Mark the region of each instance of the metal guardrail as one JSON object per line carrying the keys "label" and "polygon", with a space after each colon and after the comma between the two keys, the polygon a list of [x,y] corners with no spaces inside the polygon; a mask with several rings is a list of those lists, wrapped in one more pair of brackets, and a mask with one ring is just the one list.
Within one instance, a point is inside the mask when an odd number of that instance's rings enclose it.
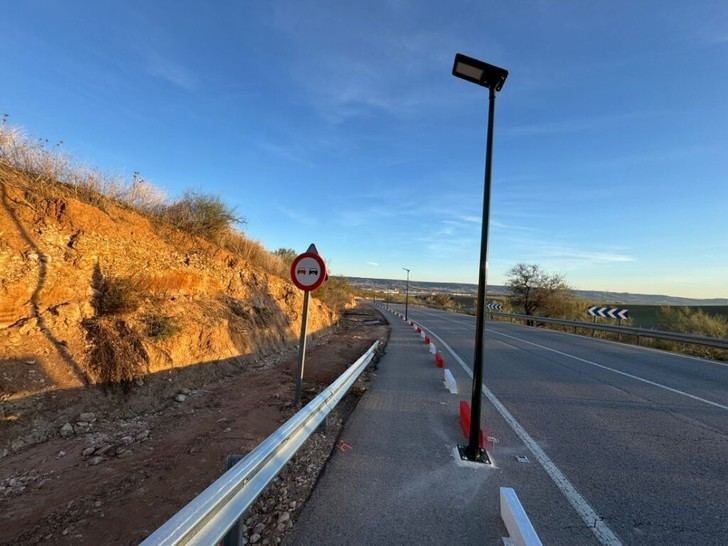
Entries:
{"label": "metal guardrail", "polygon": [[338,378],[260,444],[141,543],[141,546],[203,545],[208,546],[218,543],[301,446],[343,397],[374,357],[379,341],[377,341]]}
{"label": "metal guardrail", "polygon": [[587,329],[636,336],[639,345],[641,337],[673,341],[681,343],[706,346],[723,349],[728,349],[728,339],[724,339],[699,336],[641,328],[608,325],[595,323],[518,314],[498,312],[489,312],[491,315],[526,321],[560,325],[569,327]]}

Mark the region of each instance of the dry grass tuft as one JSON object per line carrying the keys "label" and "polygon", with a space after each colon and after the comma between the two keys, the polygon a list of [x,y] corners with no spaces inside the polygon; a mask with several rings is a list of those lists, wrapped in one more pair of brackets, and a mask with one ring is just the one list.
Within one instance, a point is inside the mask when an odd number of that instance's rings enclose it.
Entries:
{"label": "dry grass tuft", "polygon": [[131,313],[137,310],[140,306],[142,302],[143,290],[141,283],[138,279],[119,277],[107,277],[102,281],[100,286],[97,288],[98,292],[96,298],[96,310],[99,315],[113,315]]}
{"label": "dry grass tuft", "polygon": [[84,323],[91,346],[88,357],[88,369],[95,381],[101,383],[109,385],[120,385],[126,390],[130,389],[134,381],[147,373],[148,354],[145,350],[138,334],[121,319],[110,317],[100,317],[85,321]]}
{"label": "dry grass tuft", "polygon": [[150,338],[160,340],[169,338],[179,333],[180,327],[176,317],[168,316],[154,313],[150,313],[140,317],[145,327],[145,335]]}

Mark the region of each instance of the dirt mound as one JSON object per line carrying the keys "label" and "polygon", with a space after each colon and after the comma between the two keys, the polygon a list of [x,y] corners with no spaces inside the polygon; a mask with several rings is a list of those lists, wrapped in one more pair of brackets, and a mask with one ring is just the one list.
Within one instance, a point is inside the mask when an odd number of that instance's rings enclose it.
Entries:
{"label": "dirt mound", "polygon": [[[50,191],[12,169],[0,165],[0,367],[0,400],[4,400],[0,428],[21,417],[8,402],[37,399],[39,394],[97,383],[121,383],[130,386],[152,373],[219,361],[243,363],[277,351],[297,340],[303,294],[287,281],[253,266],[240,257],[206,241],[166,227],[106,198],[95,205],[80,201],[58,184]],[[332,325],[336,318],[333,311],[314,298],[309,309],[309,332],[316,333]]]}
{"label": "dirt mound", "polygon": [[[92,399],[89,388],[67,389],[43,398],[43,412],[56,418],[54,437],[0,460],[0,545],[33,544],[74,545],[137,544],[222,474],[224,457],[231,454],[245,455],[293,414],[293,374],[297,361],[294,349],[243,367],[231,365],[218,379],[188,388],[184,386],[199,367],[170,370],[146,378],[145,384],[126,396],[117,393]],[[258,532],[262,543],[275,544],[289,529],[297,517],[338,434],[341,421],[367,384],[361,378],[328,420],[324,430],[319,430],[246,514],[246,537]],[[318,340],[307,356],[303,398],[306,403],[354,362],[376,340],[387,341],[388,329],[383,318],[371,307],[347,311],[334,332]],[[174,373],[174,380],[164,392],[163,387]],[[155,397],[155,405],[147,403],[145,397]]]}

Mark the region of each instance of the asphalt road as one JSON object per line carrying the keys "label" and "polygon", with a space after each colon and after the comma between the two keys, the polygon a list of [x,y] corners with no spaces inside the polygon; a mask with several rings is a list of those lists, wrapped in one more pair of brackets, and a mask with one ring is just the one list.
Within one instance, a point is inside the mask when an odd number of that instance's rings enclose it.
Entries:
{"label": "asphalt road", "polygon": [[[599,528],[594,534],[602,544],[728,544],[728,366],[720,363],[579,336],[501,322],[488,322],[486,328],[484,382],[494,399],[485,402],[485,415],[494,415],[498,400],[509,417],[509,426],[519,428],[535,445],[531,452],[535,463],[540,461],[570,505],[587,522],[596,515]],[[446,359],[457,360],[443,345],[448,345],[468,369],[472,363],[475,317],[421,308],[410,308],[409,316],[433,332]]]}
{"label": "asphalt road", "polygon": [[499,511],[499,487],[509,487],[515,490],[544,543],[562,546],[587,546],[599,542],[539,465],[517,460],[528,456],[528,450],[502,418],[486,410],[489,437],[497,438],[489,452],[493,458],[493,465],[462,463],[455,448],[465,441],[458,422],[459,401],[467,396],[471,382],[466,372],[455,364],[452,370],[461,392],[453,395],[443,384],[443,371],[435,367],[434,358],[418,333],[395,316],[388,315],[392,328],[385,354],[378,364],[373,381],[347,421],[334,451],[285,544],[296,545],[451,545],[503,545],[502,537],[508,535]]}

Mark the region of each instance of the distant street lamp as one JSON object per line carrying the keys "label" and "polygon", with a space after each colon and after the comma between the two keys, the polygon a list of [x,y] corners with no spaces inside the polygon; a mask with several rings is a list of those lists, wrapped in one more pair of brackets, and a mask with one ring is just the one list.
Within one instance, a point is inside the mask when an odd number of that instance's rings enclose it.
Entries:
{"label": "distant street lamp", "polygon": [[408,320],[408,293],[409,279],[410,269],[403,267],[401,268],[407,272],[406,289],[405,310],[405,320]]}
{"label": "distant street lamp", "polygon": [[476,315],[476,325],[470,424],[469,439],[467,446],[458,446],[461,456],[467,460],[488,463],[487,453],[479,446],[483,373],[484,307],[486,292],[486,271],[491,182],[492,151],[495,93],[500,91],[508,75],[509,71],[461,54],[456,54],[452,71],[453,75],[489,89],[489,101],[483,199],[483,212]]}

